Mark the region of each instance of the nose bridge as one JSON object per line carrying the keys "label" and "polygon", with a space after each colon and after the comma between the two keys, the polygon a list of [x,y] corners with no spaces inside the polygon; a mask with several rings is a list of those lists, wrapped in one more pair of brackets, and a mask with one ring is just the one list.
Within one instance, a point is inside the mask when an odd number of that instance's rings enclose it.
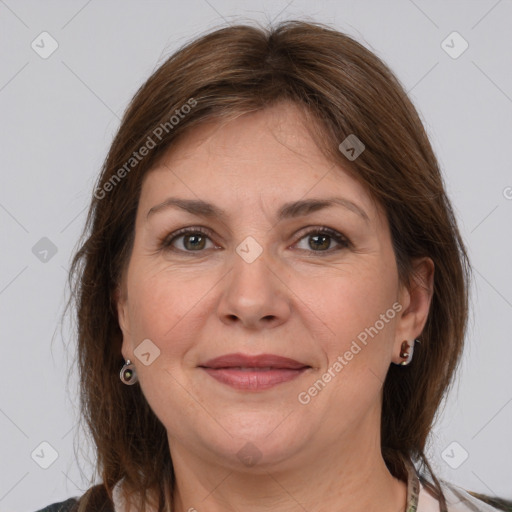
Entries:
{"label": "nose bridge", "polygon": [[236,249],[233,255],[231,271],[226,275],[222,296],[218,308],[218,314],[222,321],[232,323],[237,321],[249,328],[254,328],[271,325],[278,325],[285,321],[290,313],[289,297],[286,291],[286,287],[278,277],[276,266],[266,250],[252,237],[247,237]]}

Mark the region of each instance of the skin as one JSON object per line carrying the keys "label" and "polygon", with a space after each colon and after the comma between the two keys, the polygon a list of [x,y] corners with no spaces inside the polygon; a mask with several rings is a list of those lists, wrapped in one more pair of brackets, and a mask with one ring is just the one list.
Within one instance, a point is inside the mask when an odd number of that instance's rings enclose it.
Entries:
{"label": "skin", "polygon": [[[434,266],[429,257],[416,261],[417,285],[409,289],[400,285],[386,216],[365,189],[344,170],[326,160],[309,135],[300,112],[292,103],[282,103],[223,124],[209,123],[195,129],[170,150],[144,178],[137,214],[133,251],[117,298],[119,321],[123,334],[122,355],[135,363],[140,385],[151,407],[166,428],[177,482],[174,510],[242,511],[405,511],[406,484],[390,475],[379,449],[383,383],[390,363],[398,363],[401,343],[420,337],[431,302]],[[250,354],[272,353],[298,360],[313,367],[294,380],[257,392],[236,390],[211,378],[198,365],[213,357],[234,352]],[[297,401],[298,394],[309,389],[350,347],[357,335],[376,322],[396,301],[403,307],[307,405]],[[277,222],[275,214],[284,202],[333,196],[348,198],[366,212],[369,221],[340,205]],[[149,210],[170,196],[208,201],[227,211],[225,219],[200,217],[176,208],[164,208],[146,218]],[[199,244],[193,236],[176,238],[166,249],[159,242],[180,228],[201,226],[210,232]],[[146,367],[133,352],[145,338],[159,348],[161,354]],[[250,264],[234,250],[250,235],[264,251]],[[330,227],[350,240],[347,247],[330,238],[315,245],[315,228]],[[249,443],[260,457],[254,465],[246,465],[236,453]]]}

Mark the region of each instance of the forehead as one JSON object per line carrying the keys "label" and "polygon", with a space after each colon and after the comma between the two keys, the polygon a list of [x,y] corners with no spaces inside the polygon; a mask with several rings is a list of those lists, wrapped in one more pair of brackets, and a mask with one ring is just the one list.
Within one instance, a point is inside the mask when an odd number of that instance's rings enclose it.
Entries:
{"label": "forehead", "polygon": [[313,139],[308,128],[306,119],[300,109],[291,103],[281,103],[271,107],[227,121],[212,121],[196,127],[179,139],[160,159],[153,169],[148,172],[143,182],[140,204],[142,211],[146,211],[155,204],[165,200],[168,195],[204,200],[218,204],[224,209],[240,206],[239,202],[256,207],[262,204],[278,207],[282,203],[310,197],[342,195],[361,205],[371,215],[375,206],[365,188],[342,167],[327,159]]}

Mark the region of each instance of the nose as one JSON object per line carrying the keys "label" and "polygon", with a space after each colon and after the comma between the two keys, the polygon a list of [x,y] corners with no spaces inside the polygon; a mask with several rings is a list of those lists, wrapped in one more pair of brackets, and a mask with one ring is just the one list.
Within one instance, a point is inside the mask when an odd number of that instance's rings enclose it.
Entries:
{"label": "nose", "polygon": [[223,287],[222,296],[219,302],[217,313],[222,322],[228,325],[239,324],[248,329],[256,330],[264,328],[273,328],[281,325],[288,320],[291,312],[290,296],[291,292],[279,276],[277,268],[271,268],[272,264],[265,257],[265,251],[255,261],[248,263],[242,258],[235,254],[232,270],[227,274],[221,282]]}

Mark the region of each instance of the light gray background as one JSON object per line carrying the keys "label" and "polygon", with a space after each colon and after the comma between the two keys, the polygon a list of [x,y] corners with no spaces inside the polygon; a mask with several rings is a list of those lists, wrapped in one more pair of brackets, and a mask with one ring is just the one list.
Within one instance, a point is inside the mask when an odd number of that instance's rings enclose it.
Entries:
{"label": "light gray background", "polygon": [[[0,285],[1,336],[0,409],[0,511],[33,511],[53,502],[84,493],[91,471],[82,451],[94,455],[82,436],[76,462],[73,446],[77,416],[77,377],[73,372],[68,391],[66,379],[69,365],[74,363],[74,343],[67,325],[59,332],[59,321],[66,295],[65,282],[71,256],[81,230],[95,179],[126,105],[139,86],[172,51],[190,39],[225,22],[262,21],[302,18],[328,23],[354,36],[388,63],[405,86],[421,114],[441,164],[474,268],[473,311],[462,370],[433,434],[429,454],[439,476],[471,490],[512,498],[512,341],[510,333],[512,326],[512,183],[511,162],[512,106],[511,37],[512,4],[511,0],[451,1],[402,0],[386,1],[258,1],[254,0],[124,1],[26,1],[0,0],[0,53],[1,162],[0,217],[2,243]],[[48,59],[41,58],[30,46],[44,30],[50,33],[60,46]],[[455,30],[469,43],[469,48],[455,60],[446,53],[440,43]],[[44,262],[33,253],[32,247],[45,236],[57,247],[57,253]],[[42,442],[48,442],[59,456],[47,470],[40,467],[52,453]],[[469,457],[456,469],[451,468],[462,461],[467,451]],[[461,41],[447,42],[457,50]]]}

